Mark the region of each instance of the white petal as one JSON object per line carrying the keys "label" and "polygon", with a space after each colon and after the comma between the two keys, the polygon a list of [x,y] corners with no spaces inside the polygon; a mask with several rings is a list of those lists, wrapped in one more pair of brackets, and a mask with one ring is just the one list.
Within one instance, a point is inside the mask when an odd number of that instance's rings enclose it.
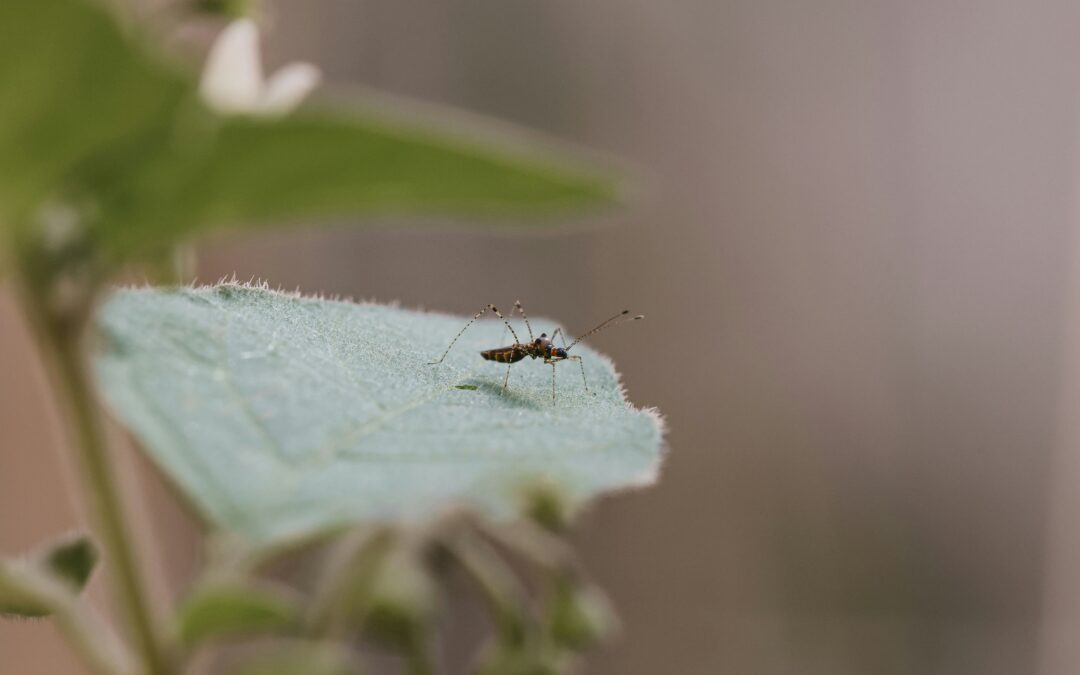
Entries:
{"label": "white petal", "polygon": [[318,68],[308,63],[292,63],[277,71],[267,81],[260,107],[260,111],[270,114],[278,114],[287,112],[295,107],[308,95],[321,79],[321,74]]}
{"label": "white petal", "polygon": [[260,60],[258,31],[253,21],[245,18],[234,21],[225,28],[214,42],[207,59],[200,86],[200,92],[206,104],[225,112],[240,112],[251,111],[259,105],[263,86],[263,78]]}

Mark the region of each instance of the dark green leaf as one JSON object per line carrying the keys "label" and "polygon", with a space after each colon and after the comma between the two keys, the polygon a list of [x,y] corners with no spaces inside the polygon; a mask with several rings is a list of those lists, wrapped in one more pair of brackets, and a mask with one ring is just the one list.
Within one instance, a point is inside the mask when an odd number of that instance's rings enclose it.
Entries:
{"label": "dark green leaf", "polygon": [[283,118],[230,117],[204,141],[207,147],[172,157],[169,164],[145,167],[106,208],[111,215],[102,221],[107,242],[127,253],[222,227],[257,226],[304,218],[408,216],[441,216],[477,218],[516,218],[567,212],[614,203],[617,184],[607,175],[586,172],[563,161],[552,160],[540,152],[460,137],[448,129],[392,121],[388,116],[362,112],[329,114],[303,111]]}
{"label": "dark green leaf", "polygon": [[45,616],[52,613],[58,597],[73,596],[84,588],[98,560],[98,550],[88,536],[79,534],[61,539],[48,545],[25,560],[0,559],[0,613],[29,617]]}
{"label": "dark green leaf", "polygon": [[178,102],[189,89],[187,83],[145,55],[98,4],[79,0],[3,0],[0,4],[0,228],[13,225],[25,215],[25,210],[53,192],[82,162],[141,135],[170,117]]}
{"label": "dark green leaf", "polygon": [[[652,482],[659,463],[661,430],[655,413],[635,409],[626,401],[610,361],[581,345],[574,352],[583,356],[591,393],[585,392],[576,364],[558,366],[558,401],[551,402],[552,367],[529,359],[514,366],[507,391],[502,388],[505,366],[481,360],[477,351],[506,343],[505,327],[494,321],[477,321],[440,366],[431,366],[466,319],[389,307],[305,298],[233,284],[210,288],[118,292],[100,311],[102,353],[96,368],[107,400],[166,473],[177,482],[213,524],[259,541],[274,541],[364,519],[428,517],[454,504],[469,503],[488,515],[511,517],[521,512],[523,490],[541,480],[557,485],[569,503],[578,503],[602,491]],[[467,395],[453,387],[459,383],[479,387]],[[550,332],[551,326],[537,318],[532,326]]]}
{"label": "dark green leaf", "polygon": [[40,554],[40,563],[58,578],[72,586],[74,590],[81,590],[87,583],[99,559],[99,553],[95,543],[86,535],[80,534],[59,541],[49,547]]}
{"label": "dark green leaf", "polygon": [[[554,213],[612,203],[616,186],[609,176],[583,170],[531,147],[463,134],[439,125],[402,121],[396,114],[381,112],[300,113],[278,118],[215,115],[196,104],[195,78],[163,66],[133,28],[125,31],[100,3],[89,0],[3,0],[0,4],[0,228],[26,228],[41,218],[42,204],[57,202],[77,213],[78,232],[113,262],[144,259],[198,234],[217,229],[336,217],[432,216],[505,218]],[[0,249],[11,235],[0,230]]]}

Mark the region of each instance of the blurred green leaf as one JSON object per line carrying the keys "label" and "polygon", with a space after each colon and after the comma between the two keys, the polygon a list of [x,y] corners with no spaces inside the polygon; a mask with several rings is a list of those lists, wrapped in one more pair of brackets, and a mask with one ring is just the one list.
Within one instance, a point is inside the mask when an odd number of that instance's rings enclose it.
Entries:
{"label": "blurred green leaf", "polygon": [[193,10],[207,14],[234,18],[252,15],[256,13],[258,3],[254,0],[187,0]]}
{"label": "blurred green leaf", "polygon": [[299,624],[301,611],[297,602],[284,590],[264,584],[236,581],[232,582],[212,582],[198,588],[186,598],[177,612],[177,633],[181,642],[190,647],[211,639],[283,631]]}
{"label": "blurred green leaf", "polygon": [[520,644],[509,644],[502,642],[492,643],[483,650],[474,668],[469,671],[472,675],[565,675],[570,672],[571,662],[563,652],[534,640]]}
{"label": "blurred green leaf", "polygon": [[298,642],[284,646],[277,646],[260,655],[237,671],[242,675],[354,675],[358,672],[341,646],[332,644],[302,643]]}
{"label": "blurred green leaf", "polygon": [[190,85],[146,55],[97,4],[78,0],[3,0],[0,4],[0,228],[15,226],[25,215],[26,210],[51,194],[80,164],[102,152],[111,151],[168,120]]}
{"label": "blurred green leaf", "polygon": [[467,135],[433,124],[403,121],[390,112],[302,112],[279,118],[217,115],[198,106],[194,76],[165,67],[141,41],[135,29],[124,30],[106,9],[88,0],[4,0],[0,5],[0,229],[35,222],[37,208],[51,198],[75,206],[85,233],[116,262],[149,257],[196,234],[226,227],[255,226],[310,218],[393,216],[519,217],[608,204],[615,200],[616,184],[609,176],[585,170],[533,148]]}
{"label": "blurred green leaf", "polygon": [[578,650],[591,646],[607,638],[616,630],[617,620],[610,603],[600,589],[592,585],[579,585],[566,578],[556,578],[553,582],[553,587],[548,616],[550,636],[560,645],[569,649]]}
{"label": "blurred green leaf", "polygon": [[60,539],[47,545],[24,560],[0,559],[0,613],[29,617],[41,617],[52,613],[58,597],[74,596],[84,588],[98,560],[99,555],[96,547],[88,535],[78,534]]}
{"label": "blurred green leaf", "polygon": [[423,640],[437,609],[438,587],[418,554],[400,547],[383,557],[372,575],[364,575],[352,589],[350,613],[357,615],[369,635],[387,644],[407,647]]}
{"label": "blurred green leaf", "polygon": [[144,168],[104,207],[110,216],[102,220],[105,241],[123,255],[213,229],[338,216],[365,217],[432,215],[477,218],[531,217],[612,204],[616,198],[616,182],[608,175],[586,172],[563,161],[552,160],[536,149],[526,150],[457,135],[447,129],[392,121],[388,116],[357,112],[332,114],[302,111],[283,118],[269,119],[239,116],[223,120],[200,153],[197,148]]}
{"label": "blurred green leaf", "polygon": [[[578,370],[560,367],[558,404],[551,402],[551,368],[531,359],[514,366],[507,392],[502,389],[504,366],[479,359],[477,351],[507,342],[501,323],[477,321],[440,366],[429,366],[464,324],[465,318],[408,311],[392,307],[305,298],[230,283],[218,287],[120,291],[103,306],[100,316],[99,382],[114,411],[132,429],[149,453],[213,524],[260,541],[279,540],[363,519],[425,517],[456,503],[468,503],[493,516],[517,516],[523,489],[541,479],[559,485],[569,501],[579,502],[601,491],[652,482],[659,462],[661,430],[655,413],[633,409],[624,397],[610,362],[587,348],[575,349],[584,359],[592,394],[584,392]],[[479,387],[474,392],[454,388],[462,383]],[[545,321],[533,320],[533,326],[551,332]]]}
{"label": "blurred green leaf", "polygon": [[87,583],[100,557],[97,547],[89,536],[82,533],[59,540],[51,545],[39,554],[40,564],[57,577],[67,583],[75,590],[81,590]]}

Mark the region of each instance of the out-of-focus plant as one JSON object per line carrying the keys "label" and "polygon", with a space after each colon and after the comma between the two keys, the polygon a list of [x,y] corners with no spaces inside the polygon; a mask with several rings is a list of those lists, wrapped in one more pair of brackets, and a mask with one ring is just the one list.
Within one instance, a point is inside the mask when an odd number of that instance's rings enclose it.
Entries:
{"label": "out-of-focus plant", "polygon": [[[233,672],[283,674],[360,672],[368,648],[395,652],[410,673],[438,672],[437,631],[447,576],[467,577],[491,610],[493,633],[473,664],[476,673],[562,673],[572,666],[575,654],[609,634],[615,620],[600,591],[589,583],[562,537],[570,512],[599,491],[652,480],[661,434],[655,415],[629,407],[607,360],[585,352],[592,392],[569,390],[555,407],[542,396],[545,374],[525,373],[523,388],[506,393],[477,375],[472,360],[454,354],[438,369],[423,367],[454,327],[452,319],[391,308],[294,297],[232,282],[208,289],[124,291],[101,304],[111,278],[134,267],[154,274],[195,236],[226,229],[339,217],[436,216],[470,222],[517,221],[520,227],[541,227],[553,215],[614,203],[617,184],[605,174],[580,168],[537,147],[448,128],[366,108],[295,107],[320,79],[312,65],[296,64],[263,78],[254,23],[245,18],[228,25],[212,49],[201,79],[152,48],[148,35],[91,0],[4,0],[0,5],[0,275],[16,287],[51,373],[89,502],[94,534],[69,537],[31,554],[0,559],[0,615],[53,618],[91,671],[102,674],[168,675],[185,671],[194,656],[227,640],[258,637],[262,648]],[[97,398],[99,386],[116,414],[211,527],[209,565],[191,590],[167,611],[151,605],[119,490]],[[98,544],[125,630],[115,636],[78,595],[98,561]],[[266,566],[297,551],[323,560],[313,582],[266,575]],[[462,348],[499,341],[501,331],[482,325]],[[199,3],[190,6],[233,14],[247,3]]]}

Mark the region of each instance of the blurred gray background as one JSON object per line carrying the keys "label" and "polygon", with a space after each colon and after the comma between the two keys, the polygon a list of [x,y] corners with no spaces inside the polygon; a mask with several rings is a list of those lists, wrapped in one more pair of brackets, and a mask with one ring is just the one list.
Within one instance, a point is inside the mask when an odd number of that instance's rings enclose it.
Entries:
{"label": "blurred gray background", "polygon": [[[357,83],[499,117],[630,161],[640,167],[649,188],[644,199],[583,229],[529,238],[473,231],[329,229],[212,241],[201,248],[200,277],[208,281],[233,272],[279,285],[462,313],[521,297],[531,314],[557,317],[578,330],[624,306],[647,314],[646,322],[600,335],[593,344],[618,362],[633,402],[660,408],[668,419],[670,453],[658,487],[605,500],[588,513],[576,535],[589,567],[622,610],[624,638],[594,655],[589,672],[605,674],[1062,674],[1080,672],[1080,543],[1076,533],[1080,485],[1080,382],[1080,349],[1080,275],[1076,274],[1080,71],[1080,4],[1062,1],[685,0],[516,3],[504,0],[282,1],[270,4],[266,58],[272,67],[301,57],[319,63],[331,84]],[[15,551],[76,522],[77,510],[54,482],[62,454],[29,340],[6,294],[0,300],[0,548]],[[0,661],[14,674],[77,672],[45,624],[0,625]],[[195,554],[189,525],[151,483],[162,557],[175,587]]]}

